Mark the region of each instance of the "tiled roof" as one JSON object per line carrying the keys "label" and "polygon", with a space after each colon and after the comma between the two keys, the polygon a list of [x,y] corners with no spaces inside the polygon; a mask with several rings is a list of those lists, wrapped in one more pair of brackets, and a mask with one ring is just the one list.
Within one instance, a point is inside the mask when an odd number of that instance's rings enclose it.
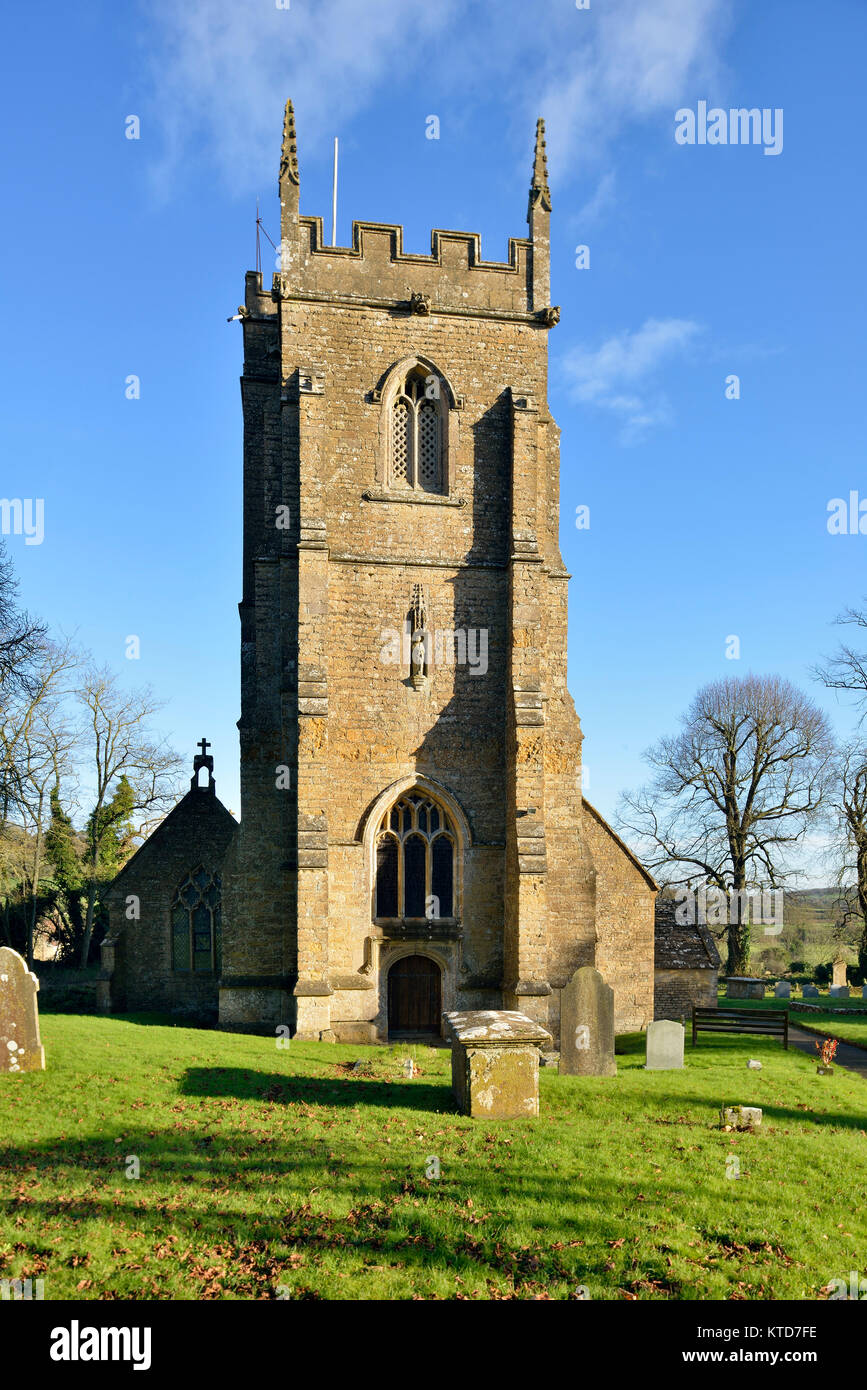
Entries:
{"label": "tiled roof", "polygon": [[706,926],[700,924],[684,925],[676,922],[675,913],[678,905],[675,899],[658,896],[655,905],[655,969],[719,969],[721,963],[719,954],[714,941]]}

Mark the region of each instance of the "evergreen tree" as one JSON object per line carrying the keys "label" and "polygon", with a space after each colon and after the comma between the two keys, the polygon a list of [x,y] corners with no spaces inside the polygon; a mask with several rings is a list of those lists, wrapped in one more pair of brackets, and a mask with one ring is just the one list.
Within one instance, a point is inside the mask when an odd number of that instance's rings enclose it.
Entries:
{"label": "evergreen tree", "polygon": [[132,852],[135,829],[132,817],[135,806],[135,795],[127,776],[123,773],[109,802],[92,813],[88,820],[87,837],[101,880],[110,881],[117,873]]}
{"label": "evergreen tree", "polygon": [[56,784],[50,795],[50,820],[45,839],[46,854],[52,866],[54,882],[66,893],[80,889],[83,879],[81,860],[71,819],[63,807],[60,797],[60,787]]}
{"label": "evergreen tree", "polygon": [[50,803],[51,815],[45,838],[45,852],[52,869],[53,893],[52,909],[57,924],[56,931],[61,943],[61,955],[66,958],[76,958],[83,938],[85,921],[84,904],[85,875],[81,848],[70,817],[63,807],[58,784],[51,791]]}

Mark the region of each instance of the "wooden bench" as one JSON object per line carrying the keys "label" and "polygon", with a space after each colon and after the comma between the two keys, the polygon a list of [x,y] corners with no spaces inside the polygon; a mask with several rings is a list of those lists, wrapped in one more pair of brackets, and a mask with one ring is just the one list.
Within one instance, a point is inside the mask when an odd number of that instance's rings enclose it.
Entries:
{"label": "wooden bench", "polygon": [[759,1034],[782,1038],[784,1047],[788,1050],[788,1012],[781,1010],[743,1010],[727,1008],[704,1008],[694,1007],[692,1013],[692,1045],[696,1044],[698,1032],[718,1032],[734,1034]]}

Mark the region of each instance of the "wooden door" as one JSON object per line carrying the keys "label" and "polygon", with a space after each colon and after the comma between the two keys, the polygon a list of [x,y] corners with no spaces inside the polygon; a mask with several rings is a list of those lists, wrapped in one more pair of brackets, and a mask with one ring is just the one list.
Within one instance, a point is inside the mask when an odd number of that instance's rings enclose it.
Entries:
{"label": "wooden door", "polygon": [[441,972],[436,963],[425,957],[415,955],[402,958],[393,965],[388,975],[388,1009],[389,1033],[440,1033],[441,1013]]}

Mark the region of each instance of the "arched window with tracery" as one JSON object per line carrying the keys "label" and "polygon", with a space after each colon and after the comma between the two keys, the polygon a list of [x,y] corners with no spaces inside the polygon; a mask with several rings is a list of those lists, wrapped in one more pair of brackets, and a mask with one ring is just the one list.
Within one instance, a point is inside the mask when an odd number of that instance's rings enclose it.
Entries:
{"label": "arched window with tracery", "polygon": [[391,404],[390,435],[390,485],[395,488],[437,494],[446,492],[444,460],[444,431],[445,387],[438,376],[420,364],[411,368],[399,384]]}
{"label": "arched window with tracery", "polygon": [[376,844],[375,893],[374,915],[376,919],[424,919],[431,921],[455,918],[456,859],[458,838],[450,817],[439,803],[424,792],[414,791],[404,795],[385,813],[378,828]]}
{"label": "arched window with tracery", "polygon": [[178,972],[219,973],[221,961],[221,875],[211,873],[200,865],[183,878],[176,891],[171,910],[173,969]]}

